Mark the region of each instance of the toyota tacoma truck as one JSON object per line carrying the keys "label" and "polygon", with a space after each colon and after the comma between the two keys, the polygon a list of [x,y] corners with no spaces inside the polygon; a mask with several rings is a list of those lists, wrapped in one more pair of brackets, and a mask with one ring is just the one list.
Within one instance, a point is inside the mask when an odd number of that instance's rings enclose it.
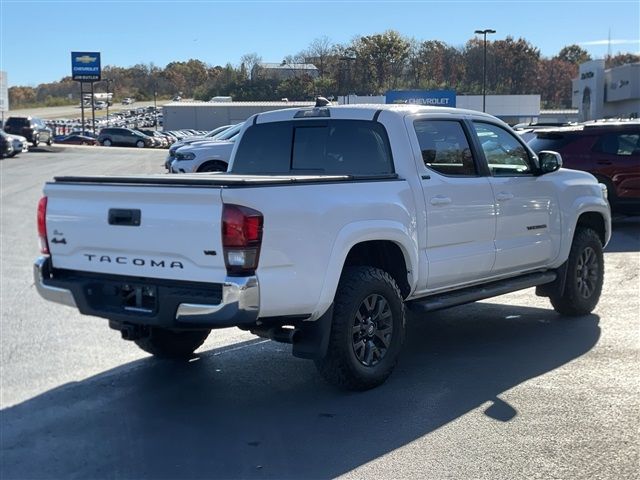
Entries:
{"label": "toyota tacoma truck", "polygon": [[561,155],[546,150],[535,154],[506,124],[489,115],[473,111],[408,105],[324,106],[321,101],[316,107],[260,113],[245,121],[231,157],[229,173],[128,176],[57,177],[45,185],[37,214],[42,255],[34,263],[35,286],[43,298],[77,308],[82,314],[106,318],[110,326],[144,350],[158,357],[189,358],[214,328],[237,327],[265,338],[292,344],[293,355],[314,360],[321,375],[331,383],[347,389],[364,390],[384,383],[396,365],[405,337],[405,312],[411,308],[429,322],[429,312],[532,287],[562,315],[585,315],[594,309],[601,293],[604,272],[603,249],[612,234],[607,192],[590,174],[561,168]]}

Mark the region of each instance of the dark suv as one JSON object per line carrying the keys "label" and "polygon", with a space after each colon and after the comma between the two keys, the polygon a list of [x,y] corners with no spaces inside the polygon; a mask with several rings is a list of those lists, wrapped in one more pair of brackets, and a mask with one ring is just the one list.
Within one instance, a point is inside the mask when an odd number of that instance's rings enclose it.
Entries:
{"label": "dark suv", "polygon": [[587,123],[572,127],[540,130],[529,142],[530,147],[537,153],[543,150],[551,150],[561,153],[564,167],[588,172],[595,176],[601,183],[607,186],[610,204],[613,210],[620,213],[640,214],[640,121],[621,121],[619,122],[599,122]]}
{"label": "dark suv", "polygon": [[137,147],[141,148],[146,147],[150,147],[154,145],[154,141],[150,137],[132,129],[122,128],[105,128],[101,130],[97,140],[102,146],[112,146],[112,145]]}
{"label": "dark suv", "polygon": [[41,119],[33,117],[9,117],[6,121],[4,127],[5,133],[23,136],[36,147],[37,147],[40,142],[46,142],[48,146],[52,144],[53,136],[52,130],[46,126],[44,122]]}

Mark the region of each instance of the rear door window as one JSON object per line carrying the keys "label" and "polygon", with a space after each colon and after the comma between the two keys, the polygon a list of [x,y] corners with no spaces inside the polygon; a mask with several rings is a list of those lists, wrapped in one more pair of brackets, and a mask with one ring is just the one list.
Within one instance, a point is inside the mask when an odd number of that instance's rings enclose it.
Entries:
{"label": "rear door window", "polygon": [[424,164],[429,168],[445,175],[456,176],[475,176],[478,172],[470,146],[463,129],[462,125],[459,121],[439,120],[416,120],[413,125],[418,139]]}
{"label": "rear door window", "polygon": [[610,133],[600,137],[594,148],[595,151],[607,154],[614,155],[627,156],[640,153],[640,134],[624,134]]}
{"label": "rear door window", "polygon": [[276,174],[361,175],[386,174],[394,172],[390,148],[386,131],[380,123],[371,121],[343,120],[303,121],[277,122],[254,125],[246,130],[236,153],[232,169],[233,173],[250,174]]}

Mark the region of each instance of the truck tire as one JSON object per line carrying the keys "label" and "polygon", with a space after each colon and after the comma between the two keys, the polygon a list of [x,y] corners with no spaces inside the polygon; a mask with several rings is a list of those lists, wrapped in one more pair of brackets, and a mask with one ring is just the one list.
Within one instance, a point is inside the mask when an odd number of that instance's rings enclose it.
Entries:
{"label": "truck tire", "polygon": [[194,351],[202,345],[210,333],[210,330],[182,331],[175,331],[151,326],[149,336],[135,340],[135,343],[143,350],[159,358],[182,359],[190,358]]}
{"label": "truck tire", "polygon": [[405,310],[403,300],[396,282],[387,272],[377,268],[364,267],[348,267],[343,271],[335,298],[330,338],[326,356],[315,362],[318,370],[325,380],[338,387],[349,390],[367,390],[382,384],[392,372],[396,364],[404,341],[405,329]]}
{"label": "truck tire", "polygon": [[604,275],[603,248],[598,234],[593,229],[580,227],[576,230],[567,263],[567,274],[564,292],[550,295],[550,300],[555,310],[562,315],[573,316],[585,315],[591,313],[597,304],[602,290]]}

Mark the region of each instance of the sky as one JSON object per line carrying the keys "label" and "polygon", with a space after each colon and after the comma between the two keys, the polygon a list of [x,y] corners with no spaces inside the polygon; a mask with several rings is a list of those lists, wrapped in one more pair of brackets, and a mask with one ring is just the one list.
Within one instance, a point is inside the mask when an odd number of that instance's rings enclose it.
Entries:
{"label": "sky", "polygon": [[489,40],[522,37],[538,48],[544,57],[553,57],[566,45],[579,44],[595,58],[603,58],[609,51],[640,53],[640,0],[553,0],[521,1],[517,0],[377,1],[276,1],[270,0],[200,1],[26,0],[0,0],[0,69],[7,72],[9,86],[22,85],[35,86],[40,83],[56,81],[71,74],[71,51],[101,51],[102,64],[126,67],[141,63],[163,67],[171,61],[185,61],[193,57],[211,65],[239,64],[243,54],[256,52],[265,62],[277,62],[306,48],[315,39],[326,35],[333,43],[347,43],[356,36],[380,33],[390,29],[418,40],[439,40],[456,47],[461,47],[474,36],[473,30],[491,28],[497,31]]}

